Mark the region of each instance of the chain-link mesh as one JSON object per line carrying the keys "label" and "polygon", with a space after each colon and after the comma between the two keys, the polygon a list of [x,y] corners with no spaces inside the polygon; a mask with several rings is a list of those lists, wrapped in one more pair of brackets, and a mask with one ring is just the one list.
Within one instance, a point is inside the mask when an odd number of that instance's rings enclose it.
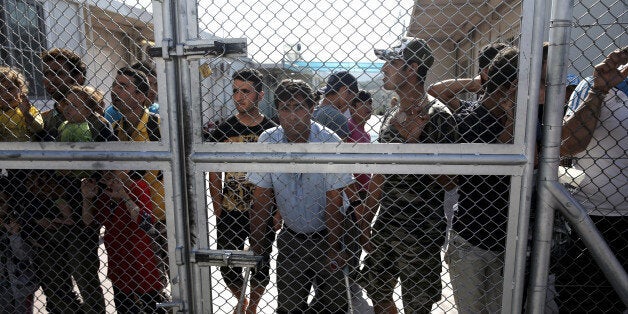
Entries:
{"label": "chain-link mesh", "polygon": [[[523,1],[348,1],[342,2],[260,0],[197,2],[199,37],[215,44],[246,39],[248,57],[232,59],[227,50],[223,56],[200,59],[200,86],[182,86],[200,96],[201,128],[185,134],[202,135],[203,146],[232,153],[234,149],[214,143],[263,143],[266,152],[277,152],[273,144],[332,143],[381,151],[410,152],[417,143],[459,145],[462,152],[470,144],[522,144],[524,135],[519,87],[529,85],[518,75],[527,66],[518,49],[530,13]],[[212,312],[339,312],[368,313],[396,309],[407,312],[495,312],[501,310],[505,284],[516,280],[505,276],[506,249],[518,235],[508,227],[517,215],[511,204],[518,204],[517,177],[494,171],[468,171],[427,174],[409,167],[384,174],[376,163],[355,174],[327,170],[325,161],[312,162],[306,172],[292,171],[280,162],[267,167],[262,153],[257,171],[219,170],[205,172],[209,248],[228,254],[252,253],[263,258],[251,271],[229,264],[210,268]],[[112,171],[100,166],[78,170],[65,166],[49,168],[40,160],[36,170],[5,169],[1,177],[0,312],[79,313],[159,312],[155,304],[170,301],[170,277],[184,276],[169,268],[167,230],[174,231],[173,223],[166,224],[165,182],[161,170]],[[154,45],[153,29],[161,30],[149,1],[62,1],[0,0],[0,142],[72,142],[68,149],[94,149],[116,142],[159,142],[162,134],[157,86],[172,86],[172,73],[158,74],[146,48]],[[626,4],[620,1],[575,2],[569,52],[565,116],[560,179],[584,207],[625,269],[626,262],[626,149],[627,53]],[[545,312],[620,312],[627,309],[567,219],[558,214],[554,223]],[[544,45],[540,71],[539,122],[544,111],[546,76],[549,44]],[[483,155],[501,149],[499,145],[481,146]],[[535,144],[539,152],[543,141],[540,121]],[[173,303],[195,303],[191,294]],[[135,169],[127,162],[117,169]],[[520,292],[527,294],[528,278]],[[53,161],[53,152],[41,151]],[[531,203],[532,218],[538,205]]]}

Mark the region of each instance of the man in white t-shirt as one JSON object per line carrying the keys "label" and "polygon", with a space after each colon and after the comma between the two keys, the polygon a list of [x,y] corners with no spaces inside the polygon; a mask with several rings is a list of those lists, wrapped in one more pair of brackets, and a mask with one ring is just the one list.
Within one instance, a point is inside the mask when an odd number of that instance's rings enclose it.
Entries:
{"label": "man in white t-shirt", "polygon": [[[628,149],[628,78],[628,46],[609,54],[605,60],[594,68],[593,76],[582,81],[571,96],[563,125],[561,151],[561,155],[573,158],[573,168],[583,171],[584,178],[575,189],[574,196],[587,210],[591,218],[613,252],[625,269],[628,264],[628,203],[626,199],[628,192],[628,157],[626,153]],[[621,312],[627,309],[589,253],[581,239],[577,238],[558,268],[557,286],[560,297],[559,307],[566,312]]]}

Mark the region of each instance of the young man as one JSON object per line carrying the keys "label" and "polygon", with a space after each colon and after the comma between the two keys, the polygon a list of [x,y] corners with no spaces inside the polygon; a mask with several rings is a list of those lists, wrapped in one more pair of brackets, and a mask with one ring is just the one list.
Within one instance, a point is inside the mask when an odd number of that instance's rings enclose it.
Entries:
{"label": "young man", "polygon": [[[156,102],[158,94],[158,90],[157,77],[154,63],[150,61],[143,61],[135,63],[130,67],[133,69],[139,71],[145,74],[149,81],[150,88],[149,92],[147,96],[151,105],[148,108],[151,113],[159,114],[159,104]],[[121,113],[114,107],[116,106],[111,105],[105,109],[104,116],[111,124],[121,119],[122,117]]]}
{"label": "young man", "polygon": [[[628,193],[627,175],[628,161],[626,153],[628,149],[628,65],[628,45],[610,53],[603,62],[595,66],[592,77],[586,78],[578,85],[571,98],[563,124],[562,134],[561,155],[573,157],[573,168],[583,171],[585,179],[573,192],[575,197],[587,211],[591,219],[604,238],[624,269],[628,267],[627,241],[626,231],[628,227],[628,203],[625,198]],[[556,265],[560,308],[566,312],[609,312],[620,313],[626,311],[626,306],[619,295],[612,287],[588,250],[582,239],[572,233],[574,244],[568,248],[567,253]]]}
{"label": "young man", "polygon": [[480,70],[478,75],[472,78],[464,78],[444,80],[431,85],[427,90],[428,94],[436,98],[444,103],[454,112],[456,112],[468,102],[462,100],[457,97],[461,92],[481,93],[483,84],[487,81],[487,76],[488,68],[493,58],[504,48],[509,47],[507,44],[497,42],[486,45],[482,48],[478,60],[478,65]]}
{"label": "young man", "polygon": [[[73,223],[68,230],[68,237],[72,240],[67,249],[70,253],[66,268],[75,280],[83,300],[83,308],[86,313],[105,313],[105,302],[99,276],[100,264],[100,259],[98,255],[99,229],[84,225],[80,219],[80,178],[69,176],[62,176],[57,178],[57,184],[61,185],[64,192],[62,198],[72,210],[72,219]],[[66,94],[71,90],[72,86],[85,84],[87,70],[86,66],[79,55],[68,49],[53,48],[47,51],[42,52],[41,56],[44,64],[44,87],[55,102],[54,108],[43,113],[44,125],[44,131],[40,133],[39,140],[52,141],[59,139],[59,128],[66,119],[63,114]]]}
{"label": "young man", "polygon": [[[123,67],[118,70],[111,92],[112,105],[123,116],[113,124],[114,132],[120,141],[161,141],[160,120],[159,115],[151,112],[146,108],[151,102],[149,97],[151,92],[149,79],[145,73],[129,67]],[[162,173],[158,170],[149,170],[145,171],[135,171],[132,176],[139,175],[150,185],[150,196],[153,208],[152,212],[158,219],[155,225],[160,234],[157,240],[160,249],[159,256],[161,260],[160,265],[165,276],[169,272],[167,253],[167,239],[165,219],[165,191]],[[165,299],[170,298],[164,289],[163,294]],[[166,276],[162,280],[167,280]]]}
{"label": "young man", "polygon": [[[223,174],[219,173],[209,173],[210,185],[209,189],[213,204],[214,214],[217,220],[217,244],[219,250],[244,250],[245,240],[250,236],[249,219],[249,211],[252,204],[253,184],[246,180],[246,172],[228,172]],[[276,124],[259,112],[259,102],[264,98],[263,85],[263,76],[259,71],[252,69],[244,69],[233,73],[233,98],[237,113],[218,126],[211,134],[210,141],[217,142],[257,142],[259,135],[265,130],[276,127]],[[243,304],[243,309],[248,313],[255,313],[259,302],[269,279],[269,265],[264,265],[260,271],[256,271],[252,279],[252,289],[250,301]],[[220,267],[224,280],[236,299],[240,299],[244,282],[241,268],[233,267]],[[274,242],[274,232],[268,232],[270,242]],[[270,250],[265,254],[268,261]]]}
{"label": "young man", "polygon": [[[401,280],[404,308],[408,313],[429,313],[433,304],[441,298],[441,246],[445,240],[446,219],[443,208],[445,189],[454,188],[449,177],[440,175],[374,174],[369,184],[369,194],[364,204],[357,209],[358,220],[362,233],[363,248],[369,253],[364,262],[362,286],[366,288],[368,295],[372,300],[376,313],[397,313],[393,295],[397,280]],[[404,38],[400,45],[387,50],[375,50],[375,54],[386,61],[382,69],[384,89],[396,92],[399,97],[399,105],[383,123],[379,141],[383,143],[452,143],[456,141],[455,123],[451,112],[441,103],[427,95],[424,90],[425,77],[434,60],[431,50],[424,40],[417,38]],[[380,212],[371,230],[371,223],[379,206]]]}
{"label": "young man", "polygon": [[[507,226],[510,180],[508,176],[458,176],[460,204],[454,218],[446,260],[448,262],[456,305],[461,313],[477,313],[484,312],[493,313],[501,311],[501,302],[505,245]],[[513,139],[514,113],[516,101],[518,62],[518,49],[510,47],[501,50],[489,66],[487,80],[484,85],[484,92],[480,100],[461,109],[457,116],[461,140],[465,143],[508,143]]]}
{"label": "young man", "polygon": [[[251,221],[251,249],[260,256],[270,251],[272,243],[265,239],[272,208],[275,204],[284,221],[284,226],[277,239],[278,254],[277,263],[278,313],[302,313],[310,311],[318,313],[346,313],[348,302],[341,270],[347,262],[342,250],[342,238],[344,234],[342,223],[344,217],[341,211],[343,205],[342,190],[352,182],[352,176],[347,174],[300,173],[248,173],[248,180],[255,184]],[[308,84],[302,81],[284,80],[275,91],[275,102],[279,116],[280,126],[265,131],[259,138],[260,143],[285,143],[340,142],[339,137],[328,129],[311,120],[316,98]],[[309,290],[314,287],[315,292],[314,301],[308,305]]]}
{"label": "young man", "polygon": [[63,99],[72,86],[85,84],[87,72],[87,67],[79,55],[68,49],[54,48],[41,53],[41,57],[44,64],[44,87],[55,103],[53,108],[42,113],[44,124],[44,130],[38,134],[38,139],[45,141],[53,141],[57,138],[59,126],[66,120],[63,114]]}
{"label": "young man", "polygon": [[346,71],[340,71],[329,76],[326,86],[317,92],[324,96],[320,104],[315,110],[313,114],[313,120],[319,123],[333,131],[343,140],[347,139],[349,135],[348,117],[350,117],[349,110],[349,106],[358,93],[358,84],[356,79],[353,75]]}

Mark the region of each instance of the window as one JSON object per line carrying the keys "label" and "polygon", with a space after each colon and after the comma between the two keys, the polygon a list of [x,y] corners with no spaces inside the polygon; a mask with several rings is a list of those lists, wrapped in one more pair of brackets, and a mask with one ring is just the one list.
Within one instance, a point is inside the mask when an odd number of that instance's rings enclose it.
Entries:
{"label": "window", "polygon": [[29,96],[37,98],[45,98],[45,91],[43,87],[42,63],[40,57],[40,52],[46,49],[46,38],[44,26],[42,3],[34,0],[0,0],[0,64],[6,65],[18,68],[22,70],[29,81]]}

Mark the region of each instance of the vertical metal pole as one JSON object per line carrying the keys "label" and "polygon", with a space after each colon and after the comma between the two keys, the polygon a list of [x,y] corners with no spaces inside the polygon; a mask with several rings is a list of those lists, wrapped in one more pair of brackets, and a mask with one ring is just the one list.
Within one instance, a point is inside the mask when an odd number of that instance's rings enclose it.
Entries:
{"label": "vertical metal pole", "polygon": [[[192,85],[192,71],[196,70],[198,76],[198,61],[188,61],[183,56],[177,59],[179,90],[181,94],[180,102],[178,102],[180,115],[178,120],[180,133],[179,144],[181,148],[181,158],[184,162],[181,166],[182,176],[185,186],[186,199],[184,201],[188,209],[186,213],[186,219],[188,223],[188,241],[190,252],[200,245],[206,244],[206,239],[199,239],[199,237],[207,237],[207,234],[199,233],[199,227],[196,222],[206,225],[206,221],[197,221],[197,217],[205,217],[206,214],[199,215],[199,209],[207,210],[203,207],[197,207],[198,202],[197,185],[203,175],[197,174],[195,164],[190,157],[194,152],[195,134],[200,137],[201,126],[194,123],[195,111],[200,110],[199,92],[200,84]],[[189,264],[191,276],[191,301],[196,313],[212,311],[211,292],[202,288],[206,286],[211,286],[210,282],[209,269],[201,269],[197,263]],[[189,1],[176,1],[177,5],[176,17],[178,28],[178,40],[175,44],[181,45],[189,40],[198,38],[198,18],[197,1],[187,0]],[[205,295],[209,295],[208,302]]]}
{"label": "vertical metal pole", "polygon": [[611,250],[597,229],[584,208],[564,187],[557,182],[545,181],[544,186],[558,201],[563,206],[559,207],[561,211],[570,222],[576,231],[580,236],[601,269],[624,303],[628,307],[628,276],[626,271]]}
{"label": "vertical metal pole", "polygon": [[[163,140],[167,140],[172,155],[170,176],[172,195],[173,213],[168,215],[174,220],[169,220],[169,235],[174,235],[176,244],[175,251],[176,270],[171,269],[171,273],[177,272],[173,279],[173,290],[176,283],[179,291],[173,291],[173,295],[181,302],[179,312],[195,313],[192,291],[193,280],[190,267],[190,237],[188,217],[188,210],[185,175],[185,149],[181,143],[184,136],[181,119],[182,96],[180,92],[179,79],[179,66],[180,60],[176,57],[165,59],[164,65],[165,77],[161,81],[165,83],[166,94],[165,101],[167,133]],[[163,1],[152,1],[157,23],[161,23],[161,33],[157,32],[160,27],[156,27],[155,40],[163,47],[168,47],[172,42],[176,44],[179,37],[177,31],[177,1],[167,0]],[[174,234],[171,227],[174,222]]]}
{"label": "vertical metal pole", "polygon": [[534,166],[534,158],[536,146],[536,132],[539,88],[542,62],[542,46],[545,23],[545,2],[541,0],[531,0],[522,2],[522,12],[521,33],[519,63],[519,81],[517,99],[517,121],[525,120],[525,124],[517,124],[515,132],[515,145],[519,140],[520,134],[525,133],[525,153],[528,158],[522,177],[511,177],[511,205],[509,209],[509,221],[505,257],[502,305],[502,313],[519,313],[522,308],[528,230],[529,224],[529,212]]}
{"label": "vertical metal pole", "polygon": [[528,310],[532,313],[543,313],[545,308],[551,244],[554,218],[554,211],[552,197],[548,190],[543,188],[545,181],[557,182],[558,176],[557,171],[560,159],[561,129],[562,124],[565,89],[565,80],[568,64],[567,60],[572,16],[573,1],[552,1],[549,37],[550,43],[547,64],[547,84],[545,104],[543,119],[543,140],[542,151],[539,166],[539,183],[532,260],[528,306]]}

